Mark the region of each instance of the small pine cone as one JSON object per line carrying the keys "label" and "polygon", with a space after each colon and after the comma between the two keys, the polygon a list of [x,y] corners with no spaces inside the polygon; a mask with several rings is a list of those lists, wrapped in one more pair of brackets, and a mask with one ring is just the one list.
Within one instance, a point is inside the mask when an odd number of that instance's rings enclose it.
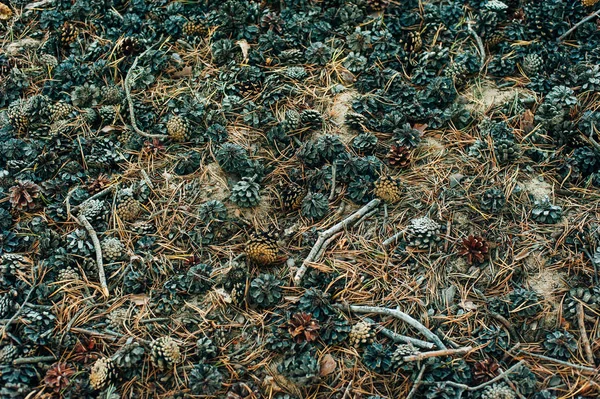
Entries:
{"label": "small pine cone", "polygon": [[389,165],[395,167],[401,168],[405,168],[409,166],[411,157],[410,150],[407,146],[397,145],[392,145],[389,152],[387,156]]}
{"label": "small pine cone", "polygon": [[181,361],[182,357],[178,344],[170,336],[164,336],[150,343],[150,351],[151,359],[154,365],[162,370],[170,368]]}
{"label": "small pine cone", "polygon": [[136,220],[140,214],[142,209],[140,202],[135,199],[131,189],[122,190],[119,196],[116,210],[117,214],[122,220],[131,222]]}
{"label": "small pine cone", "polygon": [[523,60],[522,66],[523,70],[527,76],[533,76],[539,73],[544,64],[544,60],[539,54],[533,53],[525,56]]}
{"label": "small pine cone", "polygon": [[190,129],[188,121],[184,117],[177,115],[173,115],[168,121],[166,125],[168,136],[174,141],[179,142],[183,142],[188,140],[190,136]]}
{"label": "small pine cone", "polygon": [[189,21],[184,24],[182,28],[182,32],[187,36],[206,36],[208,32],[207,28],[201,24],[195,22]]}
{"label": "small pine cone", "polygon": [[483,262],[488,252],[489,248],[488,244],[484,238],[471,235],[464,239],[461,244],[461,250],[458,254],[462,256],[466,256],[469,264],[473,264],[474,262],[481,263]]}
{"label": "small pine cone", "polygon": [[122,41],[119,47],[119,50],[122,56],[135,56],[141,53],[142,47],[138,39],[134,37],[125,37]]}
{"label": "small pine cone", "polygon": [[441,234],[441,228],[438,223],[427,217],[422,217],[411,220],[406,232],[406,237],[408,246],[420,249],[427,249],[441,241],[440,232]]}
{"label": "small pine cone", "polygon": [[111,359],[106,357],[98,359],[94,364],[90,372],[89,379],[90,384],[93,389],[100,390],[104,388],[111,382],[116,380],[117,374],[116,369]]}
{"label": "small pine cone", "polygon": [[351,345],[355,347],[372,343],[374,339],[375,335],[373,327],[370,323],[362,321],[353,325],[348,338]]}
{"label": "small pine cone", "polygon": [[251,234],[249,239],[246,243],[245,250],[247,258],[252,262],[258,265],[264,266],[272,264],[277,261],[278,257],[277,255],[278,251],[277,239],[275,234],[271,232],[266,232],[255,232]]}
{"label": "small pine cone", "polygon": [[423,43],[422,38],[419,32],[411,32],[413,31],[407,33],[406,37],[399,42],[403,45],[403,49],[408,53],[414,53],[420,51]]}
{"label": "small pine cone", "polygon": [[59,101],[50,107],[52,121],[64,120],[70,117],[73,112],[73,107],[69,104],[63,101]]}
{"label": "small pine cone", "polygon": [[79,208],[79,215],[83,215],[87,220],[92,220],[101,214],[104,206],[104,201],[92,199],[84,202]]}
{"label": "small pine cone", "polygon": [[8,318],[9,314],[11,311],[13,306],[13,302],[10,298],[8,294],[1,294],[0,297],[0,319],[7,318]]}
{"label": "small pine cone", "polygon": [[491,385],[484,388],[481,394],[481,399],[516,399],[516,395],[514,391],[504,382],[496,383]]}
{"label": "small pine cone", "polygon": [[11,363],[17,357],[19,352],[18,347],[8,344],[3,346],[0,349],[0,365],[7,365]]}
{"label": "small pine cone", "polygon": [[62,45],[68,45],[76,40],[79,33],[79,31],[76,26],[75,26],[69,22],[65,22],[61,28],[60,33],[60,41]]}
{"label": "small pine cone", "polygon": [[587,7],[592,6],[598,3],[599,0],[582,0],[582,4]]}
{"label": "small pine cone", "polygon": [[495,47],[504,41],[505,41],[505,37],[503,33],[501,32],[495,32],[490,35],[490,36],[486,38],[486,44],[489,48],[493,48]]}
{"label": "small pine cone", "polygon": [[411,344],[400,344],[393,353],[392,358],[392,363],[396,369],[404,364],[403,357],[407,356],[415,355],[421,352]]}
{"label": "small pine cone", "polygon": [[282,184],[279,189],[280,199],[281,197],[282,208],[285,210],[296,210],[300,209],[303,200],[307,193],[305,189],[297,184],[292,183],[290,184]]}
{"label": "small pine cone", "polygon": [[106,86],[101,89],[102,102],[107,105],[115,105],[120,104],[124,97],[124,93],[123,93],[122,89],[117,86],[112,85],[110,86]]}
{"label": "small pine cone", "polygon": [[106,124],[108,124],[113,123],[118,114],[117,109],[115,106],[108,105],[104,106],[103,106],[98,109],[98,114],[101,120]]}
{"label": "small pine cone", "polygon": [[367,3],[369,10],[374,11],[381,11],[385,9],[389,5],[390,1],[388,0],[367,0]]}
{"label": "small pine cone", "polygon": [[0,3],[0,21],[6,21],[13,17],[13,12],[10,7],[2,3]]}
{"label": "small pine cone", "polygon": [[124,308],[117,308],[109,313],[107,316],[107,322],[109,327],[114,330],[118,331],[122,330],[124,326],[128,323],[130,319],[128,310]]}
{"label": "small pine cone", "polygon": [[381,176],[374,184],[374,195],[387,203],[397,203],[401,198],[402,189],[400,181],[390,176]]}
{"label": "small pine cone", "polygon": [[10,106],[7,111],[7,115],[9,123],[17,133],[23,133],[27,131],[29,127],[30,123],[27,113],[22,104],[18,104]]}
{"label": "small pine cone", "polygon": [[361,131],[368,126],[368,118],[363,115],[359,113],[352,112],[348,112],[345,116],[345,124],[351,128],[357,130]]}
{"label": "small pine cone", "polygon": [[103,256],[107,262],[112,262],[121,259],[125,250],[124,246],[118,238],[112,237],[107,237],[102,241],[101,246]]}
{"label": "small pine cone", "polygon": [[9,189],[10,196],[9,197],[9,201],[14,208],[20,210],[32,210],[36,208],[38,204],[36,200],[40,194],[40,187],[36,184],[29,180],[25,180],[23,181],[18,181],[17,184]]}
{"label": "small pine cone", "polygon": [[78,280],[79,278],[79,274],[77,270],[70,266],[67,266],[59,271],[57,275],[57,281],[69,281]]}

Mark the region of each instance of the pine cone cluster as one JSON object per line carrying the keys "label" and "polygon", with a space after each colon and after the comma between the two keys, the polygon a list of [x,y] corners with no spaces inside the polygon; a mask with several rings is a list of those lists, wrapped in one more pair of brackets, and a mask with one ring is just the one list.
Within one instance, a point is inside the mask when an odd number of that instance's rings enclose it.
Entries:
{"label": "pine cone cluster", "polygon": [[470,235],[464,239],[461,244],[461,249],[458,255],[466,256],[468,264],[478,263],[482,263],[488,253],[489,247],[488,243],[486,242],[484,238]]}
{"label": "pine cone cluster", "polygon": [[277,255],[278,251],[277,238],[274,233],[262,231],[260,232],[253,232],[246,243],[245,247],[245,251],[248,259],[255,264],[264,266],[272,264],[277,261],[278,257]]}

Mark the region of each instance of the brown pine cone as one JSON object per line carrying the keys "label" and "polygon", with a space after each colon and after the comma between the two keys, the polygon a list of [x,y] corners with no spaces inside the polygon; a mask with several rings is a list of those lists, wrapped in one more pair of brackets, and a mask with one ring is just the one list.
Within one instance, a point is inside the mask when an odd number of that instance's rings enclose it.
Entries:
{"label": "brown pine cone", "polygon": [[481,263],[484,261],[485,257],[488,253],[489,247],[487,243],[484,238],[475,236],[469,236],[462,240],[462,248],[458,255],[466,256],[469,264],[473,264],[474,262]]}
{"label": "brown pine cone", "polygon": [[389,165],[394,167],[403,168],[410,166],[410,161],[411,155],[410,150],[407,146],[397,145],[392,145],[387,156]]}

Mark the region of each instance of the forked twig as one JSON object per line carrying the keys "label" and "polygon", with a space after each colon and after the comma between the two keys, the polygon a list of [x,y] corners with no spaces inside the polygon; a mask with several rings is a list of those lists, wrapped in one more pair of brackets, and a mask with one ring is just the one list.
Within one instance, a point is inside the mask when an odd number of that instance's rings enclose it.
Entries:
{"label": "forked twig", "polygon": [[543,355],[538,354],[529,352],[523,350],[519,350],[519,353],[536,358],[543,360],[551,361],[551,362],[575,369],[584,372],[596,374],[600,371],[594,368],[580,365],[561,360],[550,357]]}
{"label": "forked twig", "polygon": [[426,364],[422,365],[422,366],[416,379],[411,390],[405,399],[410,399],[413,397],[420,386],[422,381],[423,376],[426,370],[427,366]]}
{"label": "forked twig", "polygon": [[600,10],[597,11],[584,18],[573,26],[557,39],[558,42],[561,42],[563,40],[574,31],[579,27],[588,21],[600,15]]}
{"label": "forked twig", "polygon": [[[501,372],[500,374],[488,381],[479,385],[473,387],[468,385],[451,381],[444,381],[444,384],[456,388],[466,391],[476,391],[485,388],[485,387],[494,383],[502,379],[509,374],[513,372],[524,364],[524,361],[520,361],[505,371]],[[434,385],[440,382],[431,381],[433,382],[425,382],[424,385]]]}
{"label": "forked twig", "polygon": [[137,56],[129,69],[125,78],[123,82],[124,87],[130,115],[130,119],[131,125],[134,131],[138,134],[144,137],[151,138],[165,139],[168,138],[168,135],[157,134],[153,134],[147,133],[141,130],[137,125],[135,116],[135,112],[131,95],[132,73],[136,68],[140,59],[142,58],[158,44],[162,42],[162,36],[156,44],[150,47],[141,54]]}
{"label": "forked twig", "polygon": [[580,301],[577,305],[577,312],[579,328],[582,342],[583,342],[583,346],[585,357],[589,364],[594,365],[594,357],[585,325],[584,310],[583,304]]}
{"label": "forked twig", "polygon": [[435,344],[439,349],[447,349],[439,337],[418,321],[407,314],[397,309],[393,309],[382,307],[351,305],[345,306],[338,304],[333,306],[335,306],[341,309],[347,309],[356,313],[372,313],[392,316],[401,320],[414,328]]}
{"label": "forked twig", "polygon": [[379,332],[392,340],[397,343],[401,343],[410,344],[416,347],[429,350],[433,349],[435,345],[432,343],[418,339],[402,335],[395,332],[382,326],[373,320],[369,318],[364,318],[364,320],[377,328],[377,332]]}
{"label": "forked twig", "polygon": [[357,211],[340,222],[326,230],[320,233],[316,242],[308,255],[303,262],[301,266],[297,271],[294,277],[294,282],[297,286],[301,281],[308,268],[310,263],[316,261],[320,252],[325,250],[321,248],[327,248],[327,240],[347,227],[362,218],[366,214],[379,205],[381,201],[378,199],[373,199],[368,203]]}

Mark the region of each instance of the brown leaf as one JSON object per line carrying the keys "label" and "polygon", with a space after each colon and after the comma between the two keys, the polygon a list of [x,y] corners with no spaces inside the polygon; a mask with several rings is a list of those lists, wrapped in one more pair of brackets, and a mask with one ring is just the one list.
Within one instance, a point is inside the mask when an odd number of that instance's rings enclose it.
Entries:
{"label": "brown leaf", "polygon": [[328,375],[334,372],[337,366],[337,364],[335,360],[330,354],[327,354],[321,359],[320,364],[320,376],[323,377]]}
{"label": "brown leaf", "polygon": [[145,304],[149,303],[150,298],[148,295],[142,294],[138,294],[140,295],[135,295],[131,296],[131,300],[135,305],[140,306],[147,305]]}
{"label": "brown leaf", "polygon": [[172,74],[173,77],[184,77],[191,76],[192,74],[192,68],[191,66],[187,66],[181,69],[180,69],[173,73]]}
{"label": "brown leaf", "polygon": [[418,123],[414,124],[413,128],[421,132],[422,133],[424,133],[425,129],[429,126],[426,124],[421,124]]}

